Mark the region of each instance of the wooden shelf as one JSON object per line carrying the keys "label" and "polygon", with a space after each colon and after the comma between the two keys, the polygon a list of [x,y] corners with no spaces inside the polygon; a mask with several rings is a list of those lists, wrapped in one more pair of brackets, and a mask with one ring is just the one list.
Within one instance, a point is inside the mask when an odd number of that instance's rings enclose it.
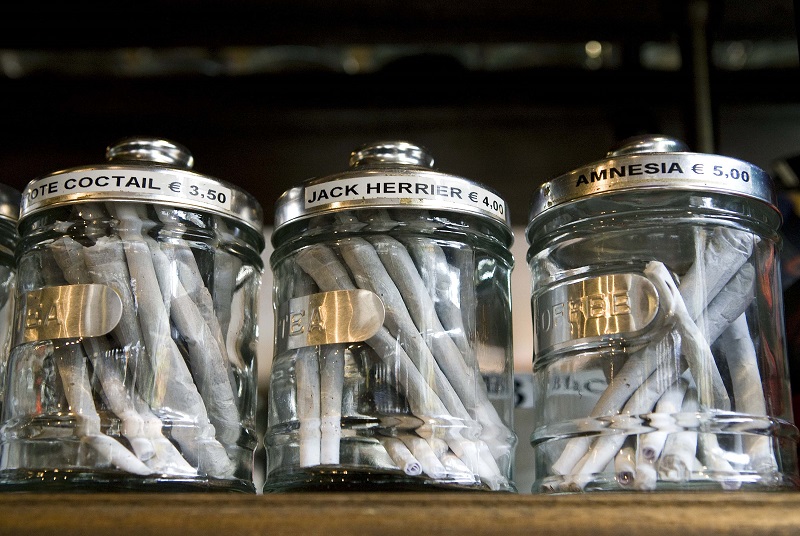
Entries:
{"label": "wooden shelf", "polygon": [[598,493],[563,496],[539,496],[481,493],[374,493],[282,494],[258,496],[214,494],[8,494],[0,496],[0,534],[54,534],[61,536],[84,534],[134,534],[138,536],[176,534],[187,536],[198,534],[227,534],[268,536],[312,534],[336,535],[435,535],[492,534],[507,536],[518,534],[602,535],[643,534],[650,536],[670,534],[693,535],[728,534],[771,535],[800,533],[800,493],[788,492],[764,493],[736,492],[726,493],[642,493],[620,494]]}

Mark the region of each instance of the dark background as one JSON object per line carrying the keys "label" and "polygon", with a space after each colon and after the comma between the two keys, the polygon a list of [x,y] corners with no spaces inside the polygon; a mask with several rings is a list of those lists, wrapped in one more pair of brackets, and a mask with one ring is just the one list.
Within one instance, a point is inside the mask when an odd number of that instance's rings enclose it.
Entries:
{"label": "dark background", "polygon": [[[737,157],[769,169],[775,160],[800,152],[800,101],[794,7],[791,0],[658,1],[650,0],[532,2],[479,0],[220,1],[185,0],[165,2],[6,3],[0,12],[0,181],[21,189],[30,179],[59,169],[102,162],[106,145],[130,135],[163,136],[187,145],[196,158],[195,170],[241,185],[262,201],[267,223],[272,222],[274,201],[283,191],[305,179],[345,170],[350,150],[376,139],[403,138],[426,146],[436,158],[437,169],[486,183],[510,201],[513,223],[524,225],[532,192],[542,181],[602,157],[615,142],[632,134],[658,132],[683,138],[694,149]],[[602,43],[602,57],[592,59],[583,49],[591,39]]]}

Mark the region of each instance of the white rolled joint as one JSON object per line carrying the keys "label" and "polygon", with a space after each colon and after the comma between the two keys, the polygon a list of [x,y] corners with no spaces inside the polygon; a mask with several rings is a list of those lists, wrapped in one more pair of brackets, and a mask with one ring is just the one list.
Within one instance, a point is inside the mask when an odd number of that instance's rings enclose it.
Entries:
{"label": "white rolled joint", "polygon": [[416,459],[406,445],[400,440],[396,438],[381,438],[381,442],[392,460],[404,473],[410,476],[419,476],[423,472],[421,463]]}
{"label": "white rolled joint", "polygon": [[434,479],[439,480],[447,476],[447,470],[437,457],[434,451],[426,440],[417,436],[405,435],[400,437],[401,440],[406,446],[411,453],[419,462],[422,468],[422,472]]}

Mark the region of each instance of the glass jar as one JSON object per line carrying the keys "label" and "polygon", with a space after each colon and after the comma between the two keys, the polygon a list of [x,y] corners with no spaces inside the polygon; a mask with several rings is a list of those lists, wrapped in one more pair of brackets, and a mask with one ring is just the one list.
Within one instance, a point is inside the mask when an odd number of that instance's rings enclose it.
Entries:
{"label": "glass jar", "polygon": [[739,489],[764,490],[797,487],[797,430],[792,422],[778,262],[780,220],[769,175],[749,163],[717,155],[691,153],[677,140],[656,135],[629,139],[605,158],[543,184],[535,198],[528,230],[534,333],[535,428],[532,437],[536,474],[533,492],[566,492],[602,490]]}
{"label": "glass jar", "polygon": [[306,490],[435,489],[514,490],[510,475],[516,438],[512,431],[513,377],[510,295],[511,241],[507,204],[492,191],[471,181],[432,170],[433,160],[422,148],[405,142],[381,142],[362,147],[351,155],[350,171],[309,181],[284,193],[277,203],[271,262],[275,280],[276,348],[270,377],[268,426],[265,439],[268,461],[265,491]]}
{"label": "glass jar", "polygon": [[253,198],[235,186],[191,171],[193,158],[183,146],[161,139],[131,138],[108,148],[106,164],[64,170],[32,181],[24,190],[20,215],[19,280],[16,330],[6,378],[6,401],[0,445],[0,490],[221,490],[255,492],[252,470],[255,445],[257,293],[263,268],[259,255],[264,246],[261,208]]}
{"label": "glass jar", "polygon": [[19,213],[20,196],[19,192],[5,185],[0,184],[0,415],[2,415],[3,398],[3,384],[1,380],[5,374],[6,365],[10,349],[13,330],[14,296],[16,285],[15,249],[18,242],[18,235],[16,227]]}

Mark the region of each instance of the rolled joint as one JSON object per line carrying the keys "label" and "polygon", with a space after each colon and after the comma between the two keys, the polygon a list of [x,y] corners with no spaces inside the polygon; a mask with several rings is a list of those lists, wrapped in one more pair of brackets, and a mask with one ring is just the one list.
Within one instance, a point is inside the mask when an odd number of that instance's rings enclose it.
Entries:
{"label": "rolled joint", "polygon": [[658,454],[657,450],[653,447],[649,446],[644,446],[640,451],[640,452],[644,458],[649,461],[653,461],[657,458]]}
{"label": "rolled joint", "polygon": [[684,482],[690,479],[691,473],[691,468],[677,455],[663,455],[659,462],[658,471],[659,475],[662,480],[673,482]]}
{"label": "rolled joint", "polygon": [[621,471],[616,474],[616,479],[619,485],[623,487],[631,487],[634,482],[635,476],[634,472],[629,470],[624,470],[626,471]]}

